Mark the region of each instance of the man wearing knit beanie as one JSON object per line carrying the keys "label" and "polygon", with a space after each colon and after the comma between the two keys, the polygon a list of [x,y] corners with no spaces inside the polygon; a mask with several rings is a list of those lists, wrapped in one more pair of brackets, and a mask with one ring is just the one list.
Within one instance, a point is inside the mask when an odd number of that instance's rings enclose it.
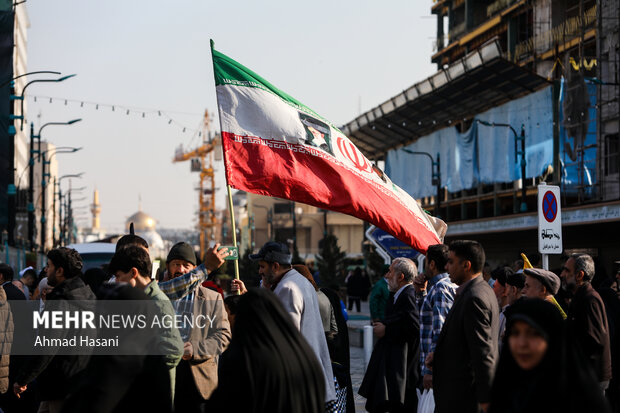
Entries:
{"label": "man wearing knit beanie", "polygon": [[[202,411],[206,401],[218,384],[217,367],[217,361],[219,356],[227,347],[231,337],[230,326],[225,310],[222,295],[199,284],[186,298],[174,302],[177,315],[184,316],[192,315],[194,320],[202,316],[212,322],[206,324],[206,328],[180,328],[184,346],[184,353],[183,358],[177,367],[176,376],[175,401],[175,410],[185,412]],[[179,242],[172,247],[167,257],[166,266],[169,279],[174,279],[192,271],[196,266],[197,262],[196,255],[192,246],[184,242]]]}
{"label": "man wearing knit beanie", "polygon": [[191,271],[195,267],[197,262],[195,252],[190,244],[183,242],[179,242],[172,247],[166,259],[166,266],[168,273],[169,279],[175,278]]}

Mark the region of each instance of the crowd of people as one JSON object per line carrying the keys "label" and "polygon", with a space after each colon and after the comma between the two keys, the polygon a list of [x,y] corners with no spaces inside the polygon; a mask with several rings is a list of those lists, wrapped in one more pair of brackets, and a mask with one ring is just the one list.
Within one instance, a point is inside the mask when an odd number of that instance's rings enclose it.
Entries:
{"label": "crowd of people", "polygon": [[598,284],[600,293],[591,285],[596,271],[592,257],[584,253],[568,256],[559,274],[532,266],[525,256],[516,269],[504,265],[490,272],[482,246],[476,241],[458,240],[448,245],[435,245],[428,248],[424,272],[419,274],[414,263],[406,258],[395,258],[384,279],[390,293],[386,297],[382,284],[376,283],[371,294],[371,314],[379,301],[385,306],[383,320],[372,314],[374,333],[379,338],[358,394],[366,397],[366,409],[371,412],[416,412],[418,389],[432,389],[435,412],[603,412],[618,411],[620,386],[615,374],[619,361],[617,351],[618,331],[615,327],[620,317],[620,271],[616,280],[609,279]]}
{"label": "crowd of people", "polygon": [[[206,252],[201,264],[192,246],[181,241],[169,250],[162,278],[153,280],[149,245],[137,235],[126,235],[117,242],[116,252],[106,267],[84,271],[79,253],[67,247],[48,251],[46,266],[39,275],[30,267],[16,281],[12,267],[0,263],[0,348],[0,408],[2,412],[122,412],[130,411],[181,412],[229,411],[260,412],[355,412],[351,375],[346,307],[336,289],[318,285],[316,276],[306,265],[294,265],[287,245],[270,241],[249,258],[258,262],[261,286],[249,289],[240,279],[233,279],[227,297],[212,279],[229,252],[217,244]],[[619,280],[593,288],[594,262],[588,254],[576,254],[567,258],[560,275],[531,265],[526,257],[516,269],[505,265],[491,271],[480,243],[463,240],[429,246],[422,273],[411,259],[396,258],[372,288],[360,269],[353,270],[346,280],[350,311],[371,290],[369,297],[373,330],[377,340],[359,391],[369,412],[416,412],[419,390],[432,390],[436,412],[605,412],[618,411],[617,350],[617,328],[620,304]],[[212,321],[208,328],[169,326],[155,333],[131,328],[123,333],[130,343],[147,343],[138,351],[99,355],[50,353],[28,356],[11,354],[12,337],[28,324],[10,305],[18,300],[38,300],[41,312],[58,303],[80,300],[95,303],[122,300],[154,305],[159,314],[203,316]]]}

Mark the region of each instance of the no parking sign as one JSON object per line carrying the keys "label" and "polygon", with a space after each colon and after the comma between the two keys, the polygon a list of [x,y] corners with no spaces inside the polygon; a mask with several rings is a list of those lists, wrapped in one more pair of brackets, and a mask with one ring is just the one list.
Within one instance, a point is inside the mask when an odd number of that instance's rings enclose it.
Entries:
{"label": "no parking sign", "polygon": [[560,196],[560,187],[542,184],[538,186],[538,229],[539,235],[538,239],[539,251],[542,254],[558,254],[562,253],[562,226]]}

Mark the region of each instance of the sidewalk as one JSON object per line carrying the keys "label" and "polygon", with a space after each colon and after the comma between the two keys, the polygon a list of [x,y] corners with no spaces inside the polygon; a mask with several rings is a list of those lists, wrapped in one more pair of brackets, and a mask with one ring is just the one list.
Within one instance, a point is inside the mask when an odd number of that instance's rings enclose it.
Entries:
{"label": "sidewalk", "polygon": [[352,311],[348,312],[349,318],[347,324],[349,328],[350,354],[350,370],[353,390],[356,408],[356,412],[366,412],[364,407],[366,402],[365,398],[357,394],[359,388],[363,379],[365,371],[365,366],[362,336],[363,327],[370,324],[370,314],[368,301],[362,301],[361,305],[360,312]]}

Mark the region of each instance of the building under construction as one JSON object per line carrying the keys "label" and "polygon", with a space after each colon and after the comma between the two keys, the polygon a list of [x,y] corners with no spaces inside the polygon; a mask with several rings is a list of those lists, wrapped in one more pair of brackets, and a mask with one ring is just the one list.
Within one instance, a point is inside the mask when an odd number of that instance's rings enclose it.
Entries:
{"label": "building under construction", "polygon": [[191,150],[184,150],[181,145],[176,151],[172,162],[183,162],[188,161],[192,163],[190,165],[191,171],[199,174],[199,183],[197,188],[198,194],[198,223],[197,228],[199,232],[200,248],[201,257],[205,252],[207,247],[221,237],[217,232],[222,230],[218,223],[218,214],[216,210],[216,196],[215,161],[221,161],[221,139],[219,135],[212,134],[210,130],[210,119],[208,111],[205,111],[201,136],[203,137],[202,144],[196,148]]}
{"label": "building under construction", "polygon": [[[437,0],[430,7],[437,20],[435,51],[430,58],[439,71],[344,125],[343,130],[370,159],[385,161],[386,171],[393,181],[449,223],[447,241],[458,238],[476,239],[482,242],[494,266],[518,259],[518,252],[537,252],[537,185],[542,182],[561,186],[564,252],[585,251],[594,256],[602,271],[611,272],[614,260],[620,260],[616,238],[620,230],[619,45],[619,0]],[[551,269],[560,265],[560,256],[551,258]]]}

